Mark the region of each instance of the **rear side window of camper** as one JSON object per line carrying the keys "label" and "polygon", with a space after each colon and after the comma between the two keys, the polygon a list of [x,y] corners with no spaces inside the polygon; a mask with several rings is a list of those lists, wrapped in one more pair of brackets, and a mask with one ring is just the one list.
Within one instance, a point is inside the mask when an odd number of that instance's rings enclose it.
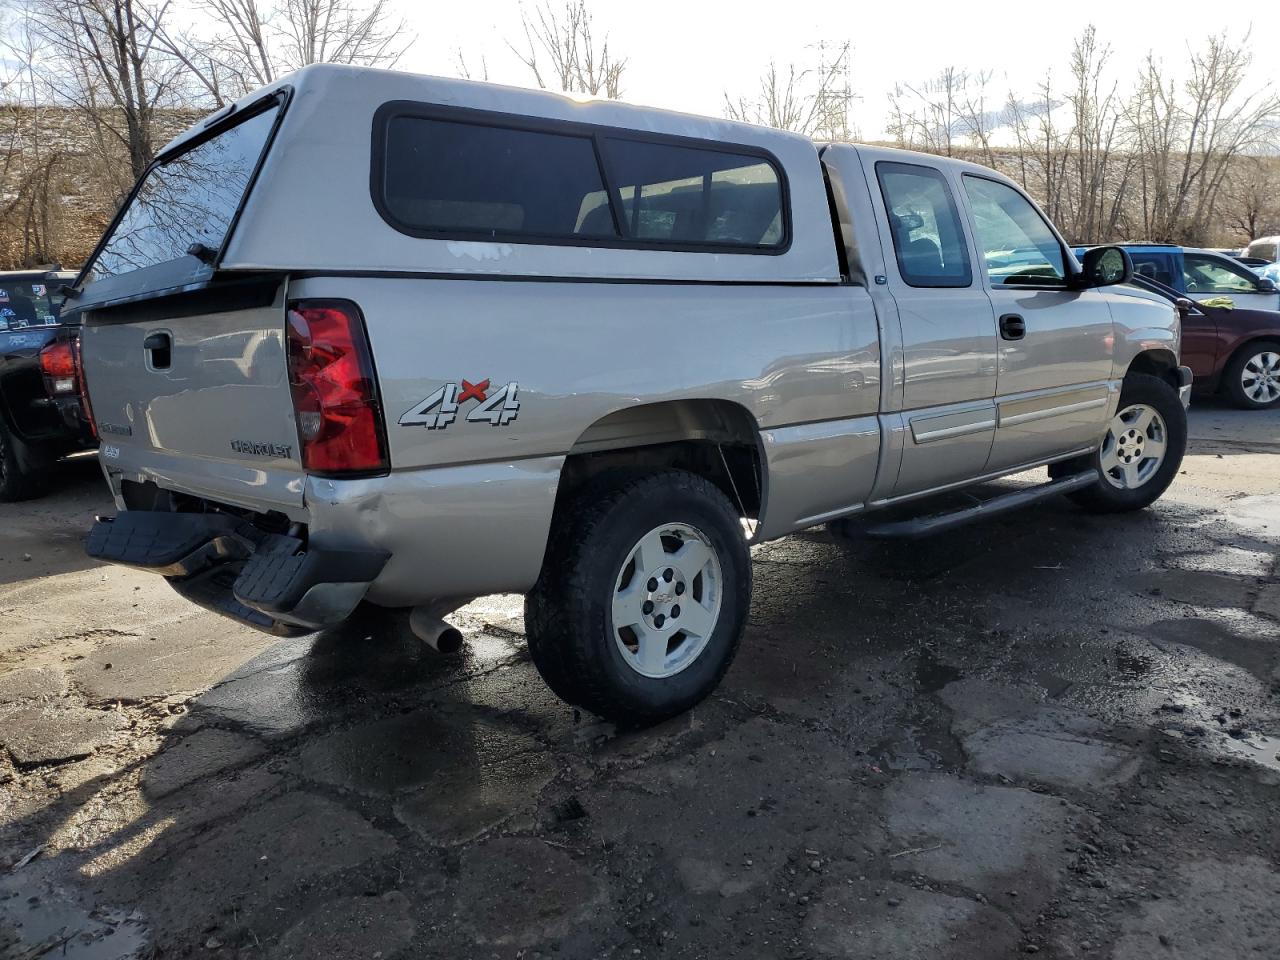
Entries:
{"label": "rear side window of camper", "polygon": [[591,125],[538,120],[413,104],[388,104],[380,110],[375,126],[372,190],[379,211],[394,228],[417,237],[684,250],[712,249],[774,254],[785,249],[788,228],[784,184],[776,161],[763,151],[673,138],[655,139]]}

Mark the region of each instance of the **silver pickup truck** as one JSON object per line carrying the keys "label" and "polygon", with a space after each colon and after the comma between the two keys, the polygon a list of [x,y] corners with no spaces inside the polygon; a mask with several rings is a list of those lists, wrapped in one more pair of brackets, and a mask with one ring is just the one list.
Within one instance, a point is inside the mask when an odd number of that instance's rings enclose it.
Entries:
{"label": "silver pickup truck", "polygon": [[1048,480],[983,504],[982,514],[1062,492],[1100,512],[1145,508],[1169,486],[1184,452],[1189,371],[1180,366],[1176,309],[1125,285],[1132,267],[1120,248],[1093,249],[1079,264],[1050,222],[1011,180],[977,165],[887,149],[820,143],[784,132],[608,102],[583,103],[543,92],[324,64],[307,68],[211,117],[170,144],[141,179],[77,281],[71,304],[83,322],[83,373],[118,514],[95,525],[86,545],[92,557],[156,571],[192,601],[278,635],[338,624],[360,603],[411,609],[416,631],[439,647],[458,637],[442,618],[472,597],[504,591],[525,594],[528,649],[546,681],[563,699],[622,722],[647,723],[688,708],[710,692],[728,667],[743,631],[751,588],[750,544],[886,507],[898,507],[878,532],[915,534],[970,518],[968,513],[901,519],[902,507],[947,490],[1048,465]]}

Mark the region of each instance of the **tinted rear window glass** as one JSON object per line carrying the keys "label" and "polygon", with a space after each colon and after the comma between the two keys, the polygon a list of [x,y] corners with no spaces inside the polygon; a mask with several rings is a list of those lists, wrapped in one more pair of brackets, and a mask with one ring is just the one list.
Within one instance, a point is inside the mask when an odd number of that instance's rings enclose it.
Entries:
{"label": "tinted rear window glass", "polygon": [[633,239],[683,245],[708,245],[770,248],[784,243],[781,184],[775,167],[759,157],[685,146],[608,138],[604,140],[605,159],[612,179],[619,192],[626,234]]}
{"label": "tinted rear window glass", "polygon": [[610,207],[603,203],[604,187],[592,140],[586,137],[399,115],[388,123],[383,176],[383,201],[395,222],[418,232],[490,236],[617,238]]}
{"label": "tinted rear window glass", "polygon": [[92,280],[118,275],[180,258],[194,242],[216,250],[220,249],[270,136],[279,108],[277,104],[148,170],[126,210],[106,240],[87,277]]}
{"label": "tinted rear window glass", "polygon": [[58,322],[58,306],[62,297],[53,295],[53,286],[60,286],[65,281],[57,280],[48,283],[41,281],[26,281],[6,282],[0,279],[0,331],[20,330],[29,327],[53,325]]}
{"label": "tinted rear window glass", "polygon": [[918,287],[967,287],[972,283],[971,269],[958,211],[945,178],[935,168],[892,162],[879,162],[876,166],[900,274],[908,285]]}
{"label": "tinted rear window glass", "polygon": [[411,235],[440,238],[471,238],[535,243],[691,249],[707,247],[745,252],[778,252],[786,246],[785,185],[776,163],[745,148],[700,141],[667,142],[619,134],[610,128],[549,120],[512,120],[504,115],[392,101],[379,110],[381,135],[375,139],[373,186],[375,205],[392,226]]}

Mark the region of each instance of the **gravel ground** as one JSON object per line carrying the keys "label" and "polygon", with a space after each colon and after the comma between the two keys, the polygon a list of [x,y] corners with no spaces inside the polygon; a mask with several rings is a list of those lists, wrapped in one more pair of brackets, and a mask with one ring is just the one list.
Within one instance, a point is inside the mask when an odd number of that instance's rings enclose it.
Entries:
{"label": "gravel ground", "polygon": [[1249,415],[1206,402],[1192,410],[1192,447],[1176,486],[1151,511],[1123,517],[1089,517],[1064,501],[915,544],[839,540],[820,530],[756,548],[753,616],[739,657],[716,696],[691,713],[645,733],[624,733],[562,705],[542,686],[524,648],[518,598],[486,598],[456,616],[469,641],[459,657],[431,655],[394,615],[367,616],[332,632],[283,642],[228,623],[183,602],[157,578],[87,561],[80,540],[94,513],[111,510],[94,462],[68,463],[45,500],[0,508],[0,958],[126,957],[775,958],[1231,958],[1280,956],[1280,433],[1280,411]]}

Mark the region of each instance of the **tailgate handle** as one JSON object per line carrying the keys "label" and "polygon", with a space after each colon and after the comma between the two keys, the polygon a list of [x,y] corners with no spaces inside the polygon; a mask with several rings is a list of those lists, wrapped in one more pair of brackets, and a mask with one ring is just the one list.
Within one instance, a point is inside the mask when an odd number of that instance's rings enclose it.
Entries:
{"label": "tailgate handle", "polygon": [[172,352],[172,339],[170,333],[163,331],[158,331],[150,334],[143,340],[143,348],[148,352],[150,365],[153,369],[164,370],[170,368]]}

